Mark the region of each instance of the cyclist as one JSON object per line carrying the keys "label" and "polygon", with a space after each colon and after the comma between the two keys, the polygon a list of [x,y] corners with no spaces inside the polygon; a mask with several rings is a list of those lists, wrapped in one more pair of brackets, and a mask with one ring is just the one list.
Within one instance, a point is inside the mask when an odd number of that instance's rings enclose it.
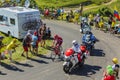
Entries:
{"label": "cyclist", "polygon": [[55,35],[54,38],[53,45],[52,46],[53,48],[57,46],[58,47],[60,47],[62,45],[63,41],[62,37],[61,37],[57,35]]}
{"label": "cyclist", "polygon": [[114,64],[112,67],[113,71],[114,70],[116,78],[119,79],[118,74],[119,76],[119,70],[118,59],[117,58],[113,58],[112,61]]}

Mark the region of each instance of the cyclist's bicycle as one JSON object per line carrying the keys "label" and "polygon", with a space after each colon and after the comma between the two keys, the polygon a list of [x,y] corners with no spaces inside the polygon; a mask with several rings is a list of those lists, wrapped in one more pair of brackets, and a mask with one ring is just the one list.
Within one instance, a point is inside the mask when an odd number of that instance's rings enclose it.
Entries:
{"label": "cyclist's bicycle", "polygon": [[62,46],[55,46],[51,52],[51,58],[53,62],[56,58],[58,56],[59,59],[63,60],[64,59],[63,55],[64,55]]}

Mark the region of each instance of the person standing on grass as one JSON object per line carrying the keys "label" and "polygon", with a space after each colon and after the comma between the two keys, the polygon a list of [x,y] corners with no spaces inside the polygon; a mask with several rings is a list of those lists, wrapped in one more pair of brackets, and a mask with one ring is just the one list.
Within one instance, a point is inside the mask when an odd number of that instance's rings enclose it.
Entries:
{"label": "person standing on grass", "polygon": [[29,34],[25,36],[23,40],[22,45],[24,50],[21,55],[21,56],[25,56],[24,53],[26,52],[26,58],[28,58],[28,49],[31,42],[31,34],[30,36]]}
{"label": "person standing on grass", "polygon": [[2,36],[0,36],[0,65],[1,63],[2,55],[3,49],[5,45],[2,43],[4,42],[2,42],[4,37]]}
{"label": "person standing on grass", "polygon": [[44,24],[40,33],[41,37],[41,47],[45,47],[46,37],[46,24]]}
{"label": "person standing on grass", "polygon": [[49,26],[46,30],[46,34],[47,38],[50,38],[51,36],[51,31]]}
{"label": "person standing on grass", "polygon": [[30,36],[30,40],[28,46],[30,50],[31,53],[31,47],[32,35],[32,31],[30,30],[29,29],[26,35]]}
{"label": "person standing on grass", "polygon": [[18,46],[17,41],[17,39],[13,39],[7,46],[6,49],[9,55],[10,62],[13,62],[12,57],[12,50],[16,48]]}
{"label": "person standing on grass", "polygon": [[38,42],[37,31],[35,31],[32,37],[32,43],[31,43],[33,50],[32,48],[32,52],[35,54],[38,54]]}

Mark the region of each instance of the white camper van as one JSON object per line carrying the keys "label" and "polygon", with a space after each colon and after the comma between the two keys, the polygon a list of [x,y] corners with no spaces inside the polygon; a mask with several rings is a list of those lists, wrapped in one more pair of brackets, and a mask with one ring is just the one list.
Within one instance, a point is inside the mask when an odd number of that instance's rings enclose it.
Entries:
{"label": "white camper van", "polygon": [[22,7],[18,7],[18,6],[16,7],[10,7],[4,8],[0,8],[0,31],[7,34],[17,38],[20,39],[22,39],[24,37],[28,30],[34,30],[39,28],[41,24],[40,23],[40,14],[39,10],[35,9],[28,8]]}

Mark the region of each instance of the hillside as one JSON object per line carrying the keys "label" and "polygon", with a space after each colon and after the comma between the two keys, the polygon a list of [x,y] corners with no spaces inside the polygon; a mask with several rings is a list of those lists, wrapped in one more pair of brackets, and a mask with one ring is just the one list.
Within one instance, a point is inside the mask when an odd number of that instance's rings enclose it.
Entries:
{"label": "hillside", "polygon": [[80,4],[81,3],[83,3],[85,5],[91,5],[92,4],[99,5],[103,3],[105,3],[110,1],[112,0],[97,0],[99,1],[93,0],[35,0],[38,6],[41,7],[62,7],[60,6],[67,7],[76,6]]}

